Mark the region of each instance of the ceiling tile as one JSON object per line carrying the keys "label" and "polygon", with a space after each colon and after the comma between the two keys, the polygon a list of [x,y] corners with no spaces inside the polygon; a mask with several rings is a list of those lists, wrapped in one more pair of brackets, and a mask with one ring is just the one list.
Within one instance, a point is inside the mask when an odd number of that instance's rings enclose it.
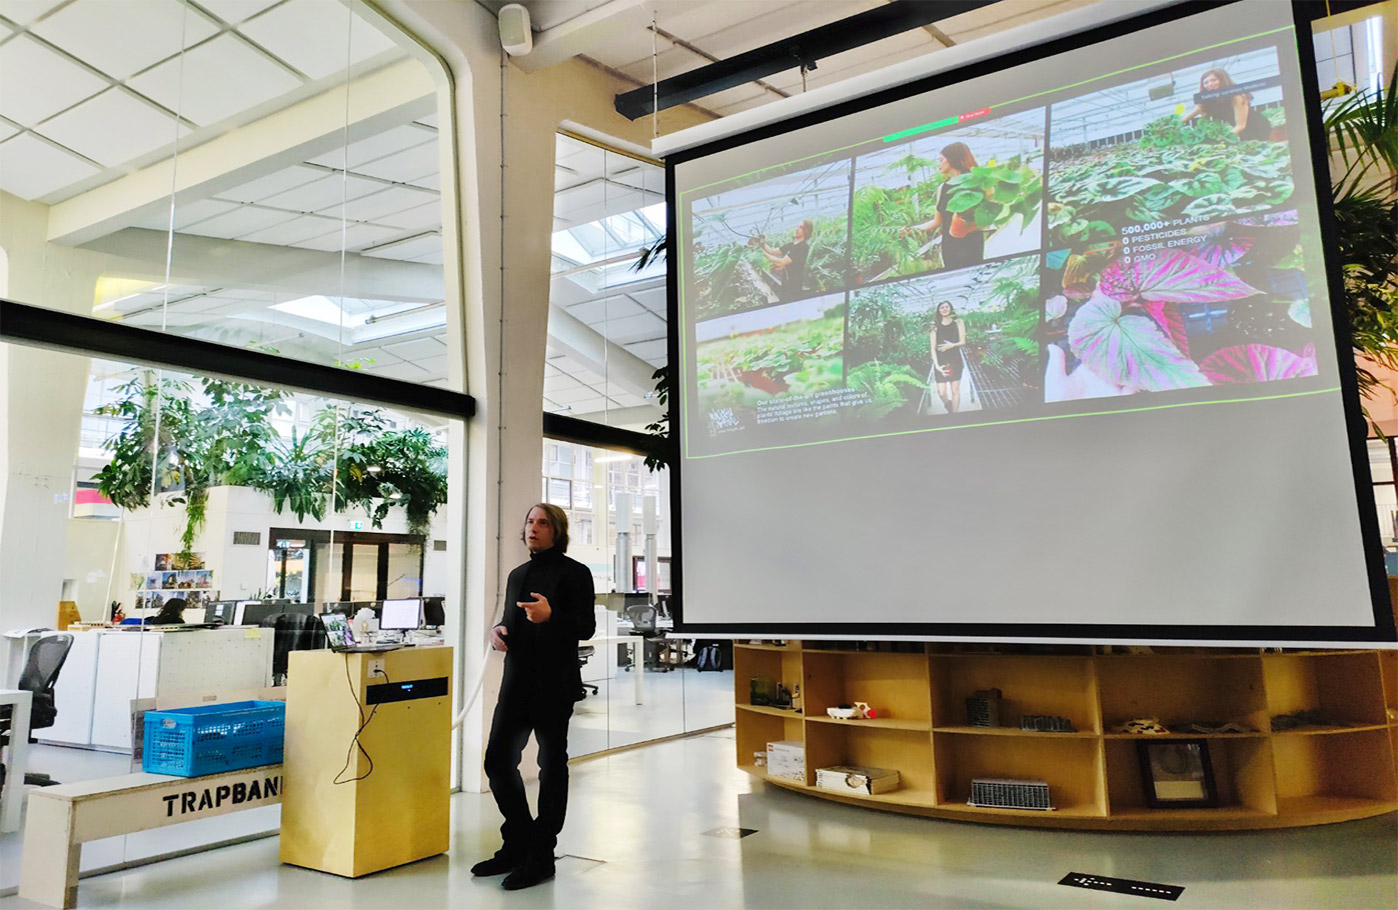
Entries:
{"label": "ceiling tile", "polygon": [[339,220],[315,215],[301,215],[284,222],[240,236],[238,240],[275,245],[292,245],[339,229]]}
{"label": "ceiling tile", "polygon": [[0,189],[27,200],[34,200],[95,174],[100,173],[100,169],[70,153],[30,133],[22,133],[0,144]]}
{"label": "ceiling tile", "polygon": [[191,131],[171,117],[123,88],[115,86],[48,120],[36,128],[37,132],[108,167],[120,165],[160,148],[168,146]]}
{"label": "ceiling tile", "polygon": [[416,181],[426,175],[435,174],[440,167],[440,155],[437,143],[431,142],[401,151],[352,168],[357,173],[397,182]]}
{"label": "ceiling tile", "polygon": [[432,173],[416,179],[409,181],[412,185],[436,191],[440,191],[440,171],[433,171]]}
{"label": "ceiling tile", "polygon": [[663,365],[668,360],[668,342],[663,339],[631,343],[625,346],[625,349],[655,366]]}
{"label": "ceiling tile", "polygon": [[571,377],[555,371],[554,375],[546,375],[544,379],[543,387],[545,394],[579,387],[579,383]]}
{"label": "ceiling tile", "polygon": [[190,47],[216,33],[218,28],[193,7],[174,0],[76,0],[34,26],[31,31],[68,53],[117,80],[123,80],[135,73],[179,53],[182,46]]}
{"label": "ceiling tile", "polygon": [[364,255],[379,258],[386,258],[406,260],[412,259],[441,249],[442,243],[440,235],[436,233],[430,233],[379,246],[366,251]]}
{"label": "ceiling tile", "polygon": [[239,202],[259,202],[273,195],[322,179],[327,175],[320,169],[294,165],[217,193],[216,197]]}
{"label": "ceiling tile", "polygon": [[445,355],[447,350],[445,344],[440,340],[434,337],[428,337],[386,345],[382,346],[389,352],[407,361],[412,362]]}
{"label": "ceiling tile", "polygon": [[399,227],[405,230],[440,229],[442,221],[442,209],[440,197],[432,202],[404,211],[380,219],[380,223]]}
{"label": "ceiling tile", "polygon": [[182,232],[226,239],[232,239],[291,220],[295,216],[286,212],[249,205],[244,205],[227,212],[199,222],[185,228]]}
{"label": "ceiling tile", "polygon": [[[343,215],[347,220],[366,221],[407,229],[412,227],[415,218],[409,218],[406,222],[395,217],[396,213],[404,212],[429,204],[440,207],[440,197],[429,191],[406,187],[394,186],[343,204]],[[326,213],[339,217],[341,208],[337,203]],[[440,213],[437,218],[440,222]]]}
{"label": "ceiling tile", "polygon": [[0,115],[23,126],[30,126],[106,88],[108,83],[45,47],[28,35],[19,35],[0,46]]}
{"label": "ceiling tile", "polygon": [[375,243],[381,243],[402,232],[395,229],[375,225],[355,223],[350,225],[342,231],[337,229],[325,235],[296,243],[297,247],[334,252],[344,249],[353,251]]}
{"label": "ceiling tile", "polygon": [[606,299],[594,300],[569,306],[566,311],[575,318],[595,328],[605,320],[609,326],[619,319],[637,315],[647,312],[640,305],[626,297],[614,297]]}
{"label": "ceiling tile", "polygon": [[66,0],[5,0],[2,12],[5,17],[20,25],[29,25],[51,10],[61,5]]}
{"label": "ceiling tile", "polygon": [[348,6],[319,0],[290,0],[244,23],[240,28],[241,32],[312,79],[320,79],[345,70],[347,61],[346,43],[349,38],[348,58],[351,65],[387,51],[399,49],[391,40],[352,12]]}
{"label": "ceiling tile", "polygon": [[412,364],[399,363],[380,366],[376,365],[367,366],[366,371],[380,376],[412,382],[421,382],[431,378],[427,372]]}
{"label": "ceiling tile", "polygon": [[664,321],[647,310],[640,314],[623,318],[612,318],[602,326],[603,333],[608,339],[623,345],[637,342],[664,338],[666,334],[666,325]]}
{"label": "ceiling tile", "polygon": [[416,122],[430,127],[436,129],[438,125],[438,115],[434,113],[430,115],[419,118]]}
{"label": "ceiling tile", "polygon": [[435,143],[438,137],[435,130],[411,124],[406,124],[366,138],[312,159],[311,163],[337,169],[347,167],[351,170],[357,170],[359,165],[429,142]]}
{"label": "ceiling tile", "polygon": [[200,0],[201,5],[210,12],[229,24],[235,24],[252,17],[281,0]]}
{"label": "ceiling tile", "polygon": [[265,198],[261,202],[267,205],[305,213],[317,213],[338,217],[340,203],[369,195],[385,187],[382,183],[350,175],[328,174],[320,179]]}
{"label": "ceiling tile", "polygon": [[[200,199],[189,202],[177,204],[175,212],[175,229],[179,231],[191,224],[238,208],[237,204],[213,199]],[[170,215],[168,201],[157,210],[138,220],[131,222],[131,226],[153,230],[164,231],[169,229]]]}
{"label": "ceiling tile", "polygon": [[667,295],[664,283],[652,288],[645,288],[637,290],[628,290],[628,296],[653,312],[664,317],[667,312]]}
{"label": "ceiling tile", "polygon": [[264,55],[230,33],[225,33],[183,54],[129,80],[128,85],[197,124],[212,124],[271,100],[300,86],[301,81]]}
{"label": "ceiling tile", "polygon": [[410,261],[427,264],[444,265],[444,248],[439,244],[435,249],[417,256],[411,257]]}

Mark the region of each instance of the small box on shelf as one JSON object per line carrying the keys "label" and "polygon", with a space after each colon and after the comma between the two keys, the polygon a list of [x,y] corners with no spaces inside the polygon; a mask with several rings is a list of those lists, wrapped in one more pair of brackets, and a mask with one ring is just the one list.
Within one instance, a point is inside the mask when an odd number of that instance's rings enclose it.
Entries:
{"label": "small box on shelf", "polygon": [[768,743],[766,754],[766,771],[769,776],[796,781],[801,783],[805,783],[805,747],[803,742],[789,740]]}
{"label": "small box on shelf", "polygon": [[837,792],[870,795],[893,791],[900,787],[900,773],[896,770],[859,766],[844,765],[816,769],[816,787]]}

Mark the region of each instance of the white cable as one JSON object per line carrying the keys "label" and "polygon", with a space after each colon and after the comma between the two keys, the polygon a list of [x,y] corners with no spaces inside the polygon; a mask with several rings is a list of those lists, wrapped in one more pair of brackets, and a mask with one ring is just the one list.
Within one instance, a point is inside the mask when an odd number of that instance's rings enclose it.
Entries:
{"label": "white cable", "polygon": [[481,668],[471,693],[464,703],[460,711],[454,719],[451,725],[453,729],[461,726],[466,716],[472,708],[482,689],[490,655],[492,648],[488,645],[481,662]]}

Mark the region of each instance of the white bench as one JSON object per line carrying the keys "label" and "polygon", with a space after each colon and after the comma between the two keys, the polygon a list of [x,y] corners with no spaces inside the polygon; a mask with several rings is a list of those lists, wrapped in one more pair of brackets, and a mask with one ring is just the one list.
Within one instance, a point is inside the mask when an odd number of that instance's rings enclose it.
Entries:
{"label": "white bench", "polygon": [[54,908],[75,908],[82,843],[282,802],[283,765],[278,764],[191,778],[141,773],[32,790],[28,793],[19,896]]}

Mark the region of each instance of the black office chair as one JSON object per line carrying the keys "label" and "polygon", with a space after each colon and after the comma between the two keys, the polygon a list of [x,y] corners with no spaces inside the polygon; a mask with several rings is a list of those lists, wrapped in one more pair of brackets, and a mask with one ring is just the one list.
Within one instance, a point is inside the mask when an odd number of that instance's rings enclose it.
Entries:
{"label": "black office chair", "polygon": [[[29,741],[34,742],[33,730],[51,727],[55,722],[57,714],[54,688],[56,680],[72,646],[73,636],[67,632],[40,637],[30,648],[23,671],[18,682],[18,688],[32,692]],[[9,747],[13,726],[12,706],[0,706],[0,747]],[[25,784],[37,786],[46,786],[58,783],[45,774],[26,773]],[[4,780],[0,774],[0,784]]]}
{"label": "black office chair", "polygon": [[273,685],[285,685],[290,652],[298,650],[316,650],[328,647],[328,637],[323,623],[318,616],[302,613],[279,613],[265,617],[260,625],[274,629],[273,663],[272,667]]}
{"label": "black office chair", "polygon": [[[631,634],[644,638],[642,649],[647,668],[657,668],[665,672],[670,669],[668,662],[661,660],[659,654],[663,646],[660,641],[665,635],[664,631],[657,628],[657,610],[652,604],[633,604],[625,607],[623,611],[632,624]],[[656,657],[651,657],[652,652]]]}
{"label": "black office chair", "polygon": [[[595,646],[579,646],[578,651],[578,660],[580,668],[586,665],[588,661],[596,652]],[[584,698],[589,689],[593,695],[599,694],[599,689],[597,685],[584,682],[581,683],[584,692]]]}

